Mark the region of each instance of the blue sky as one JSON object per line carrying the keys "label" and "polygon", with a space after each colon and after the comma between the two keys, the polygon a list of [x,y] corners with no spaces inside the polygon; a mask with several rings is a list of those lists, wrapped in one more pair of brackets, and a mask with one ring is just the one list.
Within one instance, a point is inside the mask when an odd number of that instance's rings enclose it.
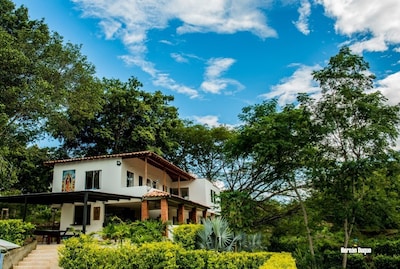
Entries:
{"label": "blue sky", "polygon": [[310,73],[325,66],[330,57],[336,55],[341,46],[348,45],[356,53],[361,53],[370,64],[370,70],[377,76],[376,87],[384,93],[392,104],[400,103],[400,1],[396,0],[275,0],[83,0],[13,0],[17,6],[24,5],[29,9],[31,19],[44,19],[51,29],[62,35],[66,41],[82,45],[82,52],[96,67],[98,77],[117,78],[125,82],[129,77],[135,77],[144,84],[143,89],[151,92],[158,90],[175,98],[171,105],[177,107],[181,118],[212,126],[220,124],[235,125],[239,124],[238,115],[243,107],[259,103],[266,99],[277,98],[282,105],[293,102],[298,92],[306,92],[317,95],[318,91]]}

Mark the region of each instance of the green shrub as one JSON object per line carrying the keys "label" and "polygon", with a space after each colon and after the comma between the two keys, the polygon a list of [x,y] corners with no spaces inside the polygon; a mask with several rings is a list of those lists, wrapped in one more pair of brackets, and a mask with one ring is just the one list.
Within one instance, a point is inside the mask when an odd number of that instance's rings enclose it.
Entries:
{"label": "green shrub", "polygon": [[178,226],[174,228],[173,233],[173,238],[174,242],[179,244],[184,248],[187,250],[191,250],[196,249],[196,245],[197,235],[199,231],[203,229],[203,225],[197,224],[184,224]]}
{"label": "green shrub", "polygon": [[400,256],[397,255],[395,256],[377,255],[374,259],[375,268],[395,269],[396,269],[400,268]]}
{"label": "green shrub", "polygon": [[146,220],[148,221],[138,221],[131,223],[126,223],[116,218],[115,218],[106,225],[103,229],[101,233],[104,239],[109,239],[122,242],[126,238],[130,239],[132,243],[139,244],[150,242],[158,242],[163,240],[163,235],[165,231],[165,225],[160,221]]}
{"label": "green shrub", "polygon": [[1,239],[9,241],[22,246],[29,237],[30,239],[33,235],[33,232],[36,226],[31,223],[27,222],[23,222],[22,220],[18,219],[11,219],[9,220],[0,220],[0,237]]}
{"label": "green shrub", "polygon": [[260,267],[258,268],[263,269],[297,269],[295,261],[291,255],[290,253],[271,253],[271,257]]}
{"label": "green shrub", "polygon": [[262,265],[269,259],[271,255],[264,252],[253,253],[243,252],[220,252],[222,253],[214,252],[210,252],[208,258],[207,265],[209,266],[206,268],[221,269],[233,269],[237,268],[258,269]]}
{"label": "green shrub", "polygon": [[177,262],[178,267],[184,269],[203,269],[207,268],[207,262],[209,254],[209,251],[205,250],[184,250],[178,253]]}
{"label": "green shrub", "polygon": [[164,242],[145,243],[140,246],[134,254],[135,260],[134,262],[138,269],[177,269],[179,268],[176,261],[179,252],[184,250],[178,245],[171,242],[166,241]]}
{"label": "green shrub", "polygon": [[374,253],[377,254],[387,255],[389,256],[400,255],[400,240],[397,240],[393,241],[388,241],[380,242],[376,243],[375,247],[374,248]]}
{"label": "green shrub", "polygon": [[[209,268],[218,269],[234,269],[238,268],[257,269],[261,266],[265,269],[274,268],[276,267],[266,267],[263,265],[269,258],[274,256],[274,253],[264,252],[251,253],[245,252],[221,252],[202,250],[185,250],[179,245],[168,241],[162,242],[145,243],[139,246],[125,242],[122,244],[106,245],[98,242],[86,235],[81,235],[80,237],[69,239],[64,241],[64,245],[60,250],[60,265],[65,269],[98,268],[109,269],[113,268],[126,269],[195,269],[205,269]],[[290,260],[294,263],[291,257],[278,258],[273,263],[279,265],[279,262],[284,262],[283,265],[290,264]],[[287,267],[289,269],[296,267]]]}
{"label": "green shrub", "polygon": [[60,248],[59,253],[60,257],[59,264],[63,269],[78,269],[95,268],[112,269],[116,268],[123,269],[128,269],[139,268],[132,266],[135,264],[133,255],[131,254],[136,252],[137,247],[131,244],[125,243],[121,245],[102,245],[87,235],[82,235],[79,237],[73,237],[64,241],[64,246]]}

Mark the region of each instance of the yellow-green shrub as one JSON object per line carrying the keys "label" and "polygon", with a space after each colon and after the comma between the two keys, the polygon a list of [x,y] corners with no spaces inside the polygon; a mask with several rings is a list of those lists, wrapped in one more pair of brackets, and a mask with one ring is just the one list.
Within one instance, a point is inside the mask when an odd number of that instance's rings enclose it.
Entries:
{"label": "yellow-green shrub", "polygon": [[32,236],[33,234],[33,230],[35,229],[35,225],[32,225],[34,224],[28,222],[24,222],[20,219],[11,219],[7,220],[0,220],[0,237],[1,239],[9,241],[19,245],[23,245],[26,239]]}
{"label": "yellow-green shrub", "polygon": [[183,249],[178,245],[171,242],[166,241],[164,242],[144,243],[133,253],[134,259],[134,264],[138,266],[134,268],[145,269],[178,269],[176,260],[178,252],[183,251]]}
{"label": "yellow-green shrub", "polygon": [[250,253],[248,252],[213,252],[209,254],[207,264],[207,268],[220,269],[233,269],[238,268],[257,269],[268,260],[271,255],[265,252]]}
{"label": "yellow-green shrub", "polygon": [[271,253],[270,252],[271,256],[260,268],[261,269],[296,269],[296,265],[295,261],[291,255],[290,253]]}
{"label": "yellow-green shrub", "polygon": [[86,235],[82,235],[79,237],[74,237],[64,241],[64,246],[60,248],[59,253],[60,256],[59,265],[65,269],[78,269],[95,268],[112,269],[116,268],[125,269],[139,268],[137,267],[132,267],[135,257],[131,254],[137,252],[137,247],[127,243],[117,245],[103,245]]}
{"label": "yellow-green shrub", "polygon": [[162,242],[145,243],[139,246],[128,243],[109,245],[102,244],[92,239],[88,236],[82,235],[81,237],[68,239],[64,242],[64,246],[60,250],[60,265],[65,269],[97,268],[110,269],[116,268],[123,269],[205,269],[213,268],[214,269],[234,269],[238,268],[255,269],[261,268],[264,269],[296,269],[294,260],[289,253],[282,253],[258,252],[254,253],[244,252],[221,252],[202,250],[185,250],[179,245],[168,241]]}
{"label": "yellow-green shrub", "polygon": [[200,230],[204,228],[203,225],[199,224],[183,224],[174,228],[173,233],[173,238],[174,242],[179,244],[187,250],[192,250],[196,248],[196,241],[197,235]]}

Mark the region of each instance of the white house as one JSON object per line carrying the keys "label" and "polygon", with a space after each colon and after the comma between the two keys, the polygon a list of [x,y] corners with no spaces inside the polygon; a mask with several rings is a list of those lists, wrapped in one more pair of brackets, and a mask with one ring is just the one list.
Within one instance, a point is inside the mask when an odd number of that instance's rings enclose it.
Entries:
{"label": "white house", "polygon": [[147,151],[49,161],[44,164],[54,166],[52,189],[52,205],[61,209],[60,230],[70,227],[86,232],[99,231],[106,222],[109,217],[116,216],[124,220],[133,220],[158,219],[172,224],[189,223],[187,222],[198,223],[202,217],[218,214],[219,208],[216,199],[220,192],[219,188],[206,179],[196,178],[153,152]]}

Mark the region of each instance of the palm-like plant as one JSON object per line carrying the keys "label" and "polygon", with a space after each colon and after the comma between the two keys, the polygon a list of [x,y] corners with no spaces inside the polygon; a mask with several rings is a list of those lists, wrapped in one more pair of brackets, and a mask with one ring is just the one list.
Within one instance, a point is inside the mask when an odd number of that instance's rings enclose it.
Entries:
{"label": "palm-like plant", "polygon": [[229,227],[227,220],[221,217],[217,217],[210,219],[203,219],[202,224],[203,222],[204,228],[198,232],[198,236],[199,240],[198,242],[199,248],[211,250],[222,251],[232,251],[236,243],[240,238],[240,236],[235,236],[231,229]]}

